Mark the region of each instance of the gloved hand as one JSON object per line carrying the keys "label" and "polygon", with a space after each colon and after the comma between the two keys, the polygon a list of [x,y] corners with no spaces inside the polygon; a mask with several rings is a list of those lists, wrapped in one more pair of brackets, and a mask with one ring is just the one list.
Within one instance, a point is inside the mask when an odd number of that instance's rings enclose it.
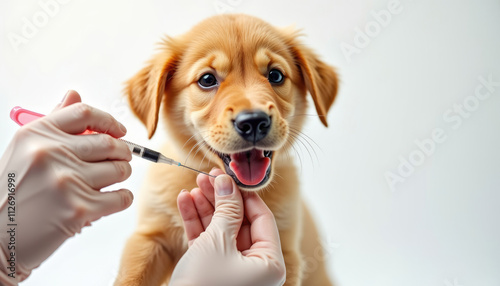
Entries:
{"label": "gloved hand", "polygon": [[191,192],[183,191],[178,195],[178,204],[189,242],[189,248],[174,269],[169,285],[174,286],[227,286],[264,285],[268,286],[281,285],[285,282],[285,266],[280,244],[279,235],[273,214],[257,194],[249,192],[242,194],[231,178],[227,175],[221,175],[222,171],[214,170],[210,173],[214,175],[220,174],[215,180],[205,176],[198,176],[198,182],[199,188],[195,188]]}
{"label": "gloved hand", "polygon": [[[126,144],[114,138],[122,137],[127,130],[109,114],[81,103],[80,95],[70,90],[61,104],[50,114],[34,121],[20,128],[7,148],[0,161],[0,285],[14,285],[23,280],[64,242],[68,238],[80,232],[83,227],[102,217],[125,209],[131,204],[133,197],[130,191],[123,189],[111,192],[100,192],[101,188],[124,180],[130,176],[131,168],[128,162],[131,158],[131,153]],[[87,129],[107,134],[89,135],[77,135]]]}

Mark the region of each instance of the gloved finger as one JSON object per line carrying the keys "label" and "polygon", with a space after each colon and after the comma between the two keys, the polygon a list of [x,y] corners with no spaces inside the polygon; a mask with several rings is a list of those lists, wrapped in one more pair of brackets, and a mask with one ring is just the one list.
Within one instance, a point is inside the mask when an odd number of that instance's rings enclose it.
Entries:
{"label": "gloved finger", "polygon": [[75,103],[81,102],[81,98],[79,94],[75,91],[73,90],[69,90],[65,95],[62,100],[61,103],[57,104],[56,106],[51,113],[52,113],[65,107],[71,105]]}
{"label": "gloved finger", "polygon": [[121,190],[106,192],[95,192],[94,195],[96,197],[90,208],[92,212],[91,217],[92,221],[96,220],[103,216],[105,216],[127,209],[132,203],[134,198],[133,193],[126,189],[119,189]]}
{"label": "gloved finger", "polygon": [[[212,205],[213,206],[215,206],[215,201],[214,188],[213,186],[215,178],[211,177],[201,174],[199,174],[196,181],[198,185],[202,192],[208,200]],[[216,177],[219,175],[224,174],[222,170],[215,168],[210,171],[210,174]]]}
{"label": "gloved finger", "polygon": [[[222,170],[218,168],[213,168],[210,172],[210,174],[214,175],[216,177],[219,175],[224,174],[226,173]],[[214,177],[210,177],[208,178],[211,184],[214,185],[215,179]]]}
{"label": "gloved finger", "polygon": [[[251,247],[252,243],[250,233],[250,225],[247,218],[245,216],[244,218],[237,237],[237,247],[239,251],[247,250]],[[206,176],[201,174],[197,178],[197,183],[204,195],[209,200],[212,205],[215,205],[215,199],[214,190],[213,186],[215,178]],[[220,175],[225,173],[221,169],[215,168],[209,174],[216,176]]]}
{"label": "gloved finger", "polygon": [[227,245],[225,246],[230,246],[230,241],[235,238],[235,234],[237,234],[241,225],[243,218],[243,203],[241,194],[238,188],[230,176],[224,174],[217,177],[214,182],[215,196],[215,211],[210,224],[206,230],[207,232],[211,231],[213,236],[220,236],[220,228],[224,231],[223,235]]}
{"label": "gloved finger", "polygon": [[249,193],[245,195],[244,204],[245,214],[251,226],[251,234],[252,248],[269,248],[270,245],[275,247],[275,249],[280,251],[280,242],[278,230],[274,216],[262,199],[255,193]]}
{"label": "gloved finger", "polygon": [[177,203],[180,214],[183,220],[183,222],[188,241],[188,245],[191,246],[193,242],[204,230],[204,228],[198,215],[198,212],[194,203],[193,199],[191,195],[187,190],[182,190],[179,194],[177,198]]}
{"label": "gloved finger", "polygon": [[131,161],[132,155],[130,150],[126,143],[107,134],[92,134],[88,135],[84,135],[78,136],[78,140],[74,144],[73,151],[77,157],[86,162],[94,162],[108,160],[120,160]]}
{"label": "gloved finger", "polygon": [[66,133],[75,134],[79,134],[87,130],[94,131],[100,133],[106,133],[114,137],[123,137],[126,133],[126,128],[109,114],[96,108],[90,106],[82,103],[76,103],[64,108],[63,108],[47,116],[47,119],[58,128]]}
{"label": "gloved finger", "polygon": [[205,196],[202,192],[200,188],[196,188],[191,191],[191,195],[192,197],[198,213],[198,215],[202,223],[204,230],[207,228],[210,223],[211,222],[214,211],[214,207],[213,206]]}
{"label": "gloved finger", "polygon": [[237,249],[241,252],[242,252],[249,249],[252,245],[251,234],[251,225],[250,225],[247,220],[247,223],[242,223],[237,238]]}
{"label": "gloved finger", "polygon": [[85,164],[81,167],[79,171],[87,184],[92,188],[98,190],[102,188],[106,187],[115,183],[121,182],[125,180],[130,176],[132,171],[129,163],[125,161],[112,160],[114,161],[107,161],[97,162]]}

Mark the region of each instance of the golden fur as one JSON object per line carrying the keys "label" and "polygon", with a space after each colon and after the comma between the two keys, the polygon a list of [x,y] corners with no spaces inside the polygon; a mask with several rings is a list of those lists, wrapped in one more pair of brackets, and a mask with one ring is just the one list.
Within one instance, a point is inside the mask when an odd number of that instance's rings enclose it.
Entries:
{"label": "golden fur", "polygon": [[[257,18],[244,15],[222,15],[207,19],[182,36],[167,39],[161,43],[162,49],[145,67],[128,82],[126,92],[132,109],[147,128],[149,137],[153,136],[161,113],[169,131],[170,141],[159,150],[167,156],[178,158],[189,158],[187,164],[208,172],[214,165],[223,169],[223,162],[214,151],[229,153],[248,147],[235,131],[231,120],[242,110],[262,110],[272,117],[272,126],[266,138],[258,143],[274,153],[271,165],[271,177],[266,184],[257,190],[261,196],[274,214],[278,226],[287,269],[287,280],[285,285],[332,285],[326,271],[316,228],[300,196],[298,175],[291,158],[287,153],[303,124],[307,105],[306,94],[310,94],[322,123],[327,126],[327,113],[333,102],[337,92],[337,77],[334,69],[323,62],[310,50],[298,41],[296,32],[277,29]],[[115,285],[166,285],[176,263],[187,248],[182,222],[176,204],[177,195],[181,189],[190,189],[196,186],[196,174],[180,168],[155,164],[149,173],[140,197],[139,223],[135,232],[128,241],[122,258],[120,270]],[[198,78],[208,71],[215,73],[221,84],[215,89],[205,90],[198,85]],[[282,85],[271,85],[266,76],[272,67],[278,69],[286,76]],[[314,260],[314,267],[306,267],[304,260],[309,257]]]}

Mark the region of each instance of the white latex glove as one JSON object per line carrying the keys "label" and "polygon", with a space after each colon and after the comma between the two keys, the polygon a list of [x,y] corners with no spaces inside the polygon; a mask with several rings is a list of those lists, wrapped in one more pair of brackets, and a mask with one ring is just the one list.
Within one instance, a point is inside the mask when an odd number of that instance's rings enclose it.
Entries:
{"label": "white latex glove", "polygon": [[[114,138],[124,136],[127,130],[109,114],[81,103],[80,95],[70,90],[61,104],[49,115],[34,121],[20,128],[5,151],[0,162],[0,285],[14,285],[23,280],[64,242],[68,238],[80,232],[83,227],[102,217],[125,209],[131,204],[133,197],[130,191],[123,189],[111,192],[100,192],[101,188],[124,180],[130,176],[131,168],[128,162],[131,158],[131,153],[126,144]],[[104,133],[96,135],[77,135],[87,129]],[[15,189],[15,195],[10,195],[8,187]],[[14,211],[13,206],[16,214],[9,216],[9,212]],[[17,225],[8,226],[9,222]]]}
{"label": "white latex glove", "polygon": [[[220,175],[214,180],[204,176],[198,176],[198,187],[189,192],[185,190],[178,195],[178,205],[184,224],[189,242],[189,248],[174,269],[169,286],[176,286],[267,286],[284,285],[286,271],[280,244],[279,236],[274,216],[259,196],[255,193],[245,193],[243,198],[237,186],[228,175]],[[213,170],[211,174],[222,174],[221,170]],[[212,205],[215,200],[215,213]]]}

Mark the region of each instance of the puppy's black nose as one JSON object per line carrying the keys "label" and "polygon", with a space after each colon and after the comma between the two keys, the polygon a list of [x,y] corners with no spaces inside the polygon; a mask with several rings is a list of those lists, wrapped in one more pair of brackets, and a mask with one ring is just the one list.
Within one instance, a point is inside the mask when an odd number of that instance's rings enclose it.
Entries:
{"label": "puppy's black nose", "polygon": [[271,125],[271,120],[270,116],[265,113],[261,111],[241,111],[237,116],[234,122],[234,126],[239,135],[246,140],[255,143],[263,139],[269,132]]}

